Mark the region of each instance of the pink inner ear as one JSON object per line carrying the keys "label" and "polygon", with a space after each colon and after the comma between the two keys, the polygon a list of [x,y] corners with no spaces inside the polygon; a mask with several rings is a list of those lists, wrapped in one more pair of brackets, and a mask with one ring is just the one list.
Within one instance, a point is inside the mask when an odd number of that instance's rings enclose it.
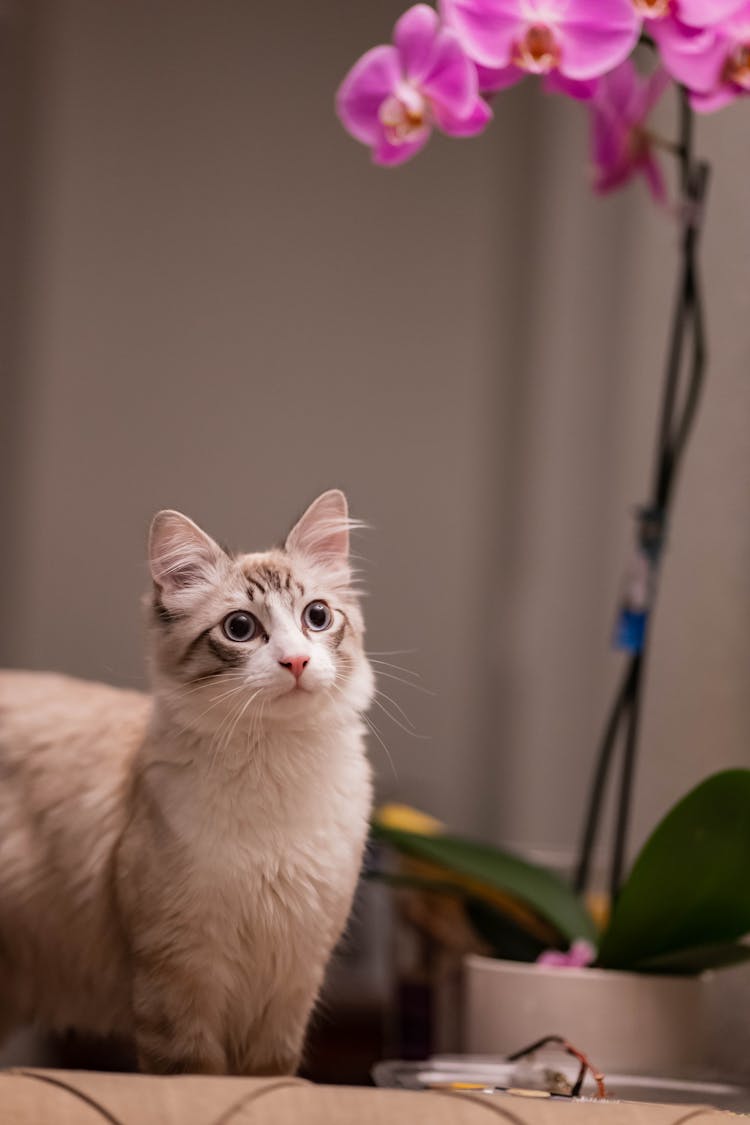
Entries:
{"label": "pink inner ear", "polygon": [[159,587],[169,590],[181,590],[203,583],[210,574],[215,565],[215,561],[207,551],[201,551],[199,547],[191,550],[183,544],[172,544],[172,551],[167,544],[162,553],[152,559],[152,574],[154,581]]}
{"label": "pink inner ear", "polygon": [[178,564],[173,568],[166,568],[163,572],[163,577],[159,580],[159,585],[167,585],[177,589],[183,589],[197,584],[205,578],[206,566],[201,567],[196,561],[189,561]]}
{"label": "pink inner ear", "polygon": [[162,589],[175,591],[184,589],[205,581],[217,564],[221,551],[217,544],[190,520],[176,512],[163,512],[156,517],[152,526],[149,549],[151,571],[154,582]]}
{"label": "pink inner ear", "polygon": [[337,490],[331,490],[318,498],[308,509],[289,534],[286,543],[287,551],[339,566],[348,562],[349,550],[349,530],[351,522],[348,517],[348,510],[346,500],[343,494]]}
{"label": "pink inner ear", "polygon": [[349,533],[348,524],[331,519],[326,521],[322,521],[310,530],[308,536],[310,553],[331,558],[347,558],[349,551]]}

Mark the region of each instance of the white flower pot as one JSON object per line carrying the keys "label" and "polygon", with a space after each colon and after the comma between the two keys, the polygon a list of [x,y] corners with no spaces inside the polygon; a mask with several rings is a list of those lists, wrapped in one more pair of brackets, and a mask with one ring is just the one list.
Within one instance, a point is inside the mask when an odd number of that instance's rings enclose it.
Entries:
{"label": "white flower pot", "polygon": [[606,970],[547,967],[470,955],[465,961],[464,1049],[471,1054],[507,1055],[549,1034],[561,1035],[589,1056],[591,1063],[606,1073],[680,1077],[706,1077],[715,1074],[713,1032],[709,1012],[710,973],[699,977],[659,976]]}

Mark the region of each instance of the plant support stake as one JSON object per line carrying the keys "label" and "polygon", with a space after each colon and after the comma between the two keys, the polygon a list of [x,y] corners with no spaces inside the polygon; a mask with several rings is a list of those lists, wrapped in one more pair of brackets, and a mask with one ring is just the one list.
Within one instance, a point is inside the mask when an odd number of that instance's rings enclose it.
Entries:
{"label": "plant support stake", "polygon": [[680,90],[681,137],[677,152],[680,165],[681,209],[680,275],[667,361],[650,501],[637,512],[635,551],[616,628],[615,646],[629,654],[599,746],[575,876],[575,888],[583,894],[589,887],[592,859],[602,813],[605,790],[618,742],[622,739],[623,749],[610,862],[609,885],[613,902],[621,888],[626,855],[646,661],[659,570],[678,470],[691,432],[704,379],[706,355],[703,309],[698,275],[697,248],[708,183],[708,164],[693,157],[693,115],[685,89]]}

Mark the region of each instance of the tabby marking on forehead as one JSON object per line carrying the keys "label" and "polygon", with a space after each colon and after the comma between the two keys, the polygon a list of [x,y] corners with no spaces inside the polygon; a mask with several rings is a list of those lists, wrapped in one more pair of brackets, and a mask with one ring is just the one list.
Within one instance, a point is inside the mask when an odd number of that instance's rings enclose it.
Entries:
{"label": "tabby marking on forehead", "polygon": [[275,592],[281,592],[283,582],[282,579],[282,573],[279,569],[268,566],[264,566],[259,569],[258,573],[261,579],[266,583],[269,588]]}
{"label": "tabby marking on forehead", "polygon": [[270,592],[280,593],[285,592],[303,597],[305,592],[303,584],[294,576],[290,568],[277,564],[257,564],[253,563],[243,568],[243,573],[248,583],[248,595],[251,601],[255,600],[253,590],[257,589],[264,597]]}

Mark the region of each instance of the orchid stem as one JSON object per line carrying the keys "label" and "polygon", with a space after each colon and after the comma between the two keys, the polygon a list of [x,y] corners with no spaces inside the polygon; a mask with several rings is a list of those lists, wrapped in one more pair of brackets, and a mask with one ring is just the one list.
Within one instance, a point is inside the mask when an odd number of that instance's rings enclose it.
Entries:
{"label": "orchid stem", "polygon": [[[708,185],[708,164],[693,159],[693,116],[686,90],[680,89],[680,141],[669,148],[679,157],[682,213],[681,269],[670,337],[654,465],[651,501],[639,512],[638,547],[649,558],[653,573],[652,603],[649,608],[649,620],[653,614],[656,581],[676,476],[692,429],[703,383],[706,364],[705,329],[697,265],[697,244],[701,214]],[[575,876],[575,890],[583,894],[588,888],[607,781],[621,729],[624,733],[623,755],[610,864],[610,890],[613,904],[621,888],[626,855],[637,754],[645,669],[650,632],[648,620],[640,649],[630,656],[600,742]],[[687,382],[680,407],[679,391],[685,366],[684,357],[688,344],[692,345],[687,371]]]}
{"label": "orchid stem", "polygon": [[632,664],[626,668],[626,673],[607,722],[597,760],[588,812],[584,829],[581,853],[574,881],[575,890],[581,894],[585,892],[590,878],[590,867],[598,829],[599,815],[602,804],[607,778],[619,731],[621,717],[629,702],[632,691]]}

